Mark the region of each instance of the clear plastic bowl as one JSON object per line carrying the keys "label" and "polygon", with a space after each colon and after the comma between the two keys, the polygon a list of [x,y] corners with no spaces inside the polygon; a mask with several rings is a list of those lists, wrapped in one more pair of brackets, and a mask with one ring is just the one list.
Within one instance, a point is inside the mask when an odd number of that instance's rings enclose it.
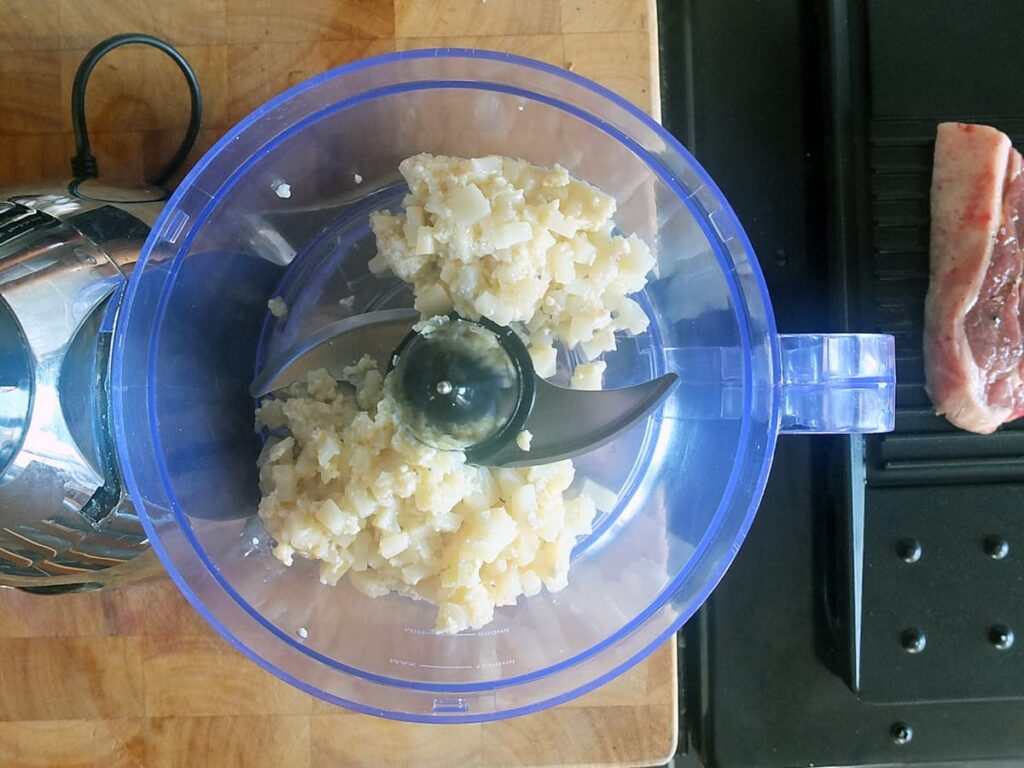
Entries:
{"label": "clear plastic bowl", "polygon": [[[584,78],[534,61],[483,51],[437,50],[387,55],[327,72],[279,96],[242,121],[199,162],[167,204],[130,280],[116,325],[113,381],[114,430],[125,478],[154,547],[179,587],[204,617],[249,658],[309,693],[362,712],[429,723],[481,721],[529,713],[584,693],[630,667],[672,635],[699,607],[725,572],[749,528],[766,480],[777,434],[781,431],[879,431],[892,428],[893,344],[888,336],[777,336],[763,279],[746,236],[724,198],[701,167],[667,132],[627,102]],[[372,600],[342,581],[334,588],[319,585],[314,564],[302,561],[287,569],[273,558],[255,510],[259,495],[255,462],[260,446],[247,387],[262,359],[305,334],[352,312],[410,304],[408,290],[370,275],[365,264],[374,251],[366,213],[401,201],[400,159],[421,151],[471,156],[501,153],[544,165],[560,164],[617,198],[617,226],[649,242],[659,262],[640,301],[652,319],[649,331],[608,354],[608,386],[627,385],[673,370],[683,379],[664,406],[630,434],[577,460],[579,482],[596,494],[600,514],[593,533],[576,547],[568,588],[501,608],[487,628],[446,637],[433,633],[434,607],[394,595]],[[291,308],[284,322],[268,314],[266,301],[280,294]],[[563,351],[559,375],[564,377],[569,358]]]}

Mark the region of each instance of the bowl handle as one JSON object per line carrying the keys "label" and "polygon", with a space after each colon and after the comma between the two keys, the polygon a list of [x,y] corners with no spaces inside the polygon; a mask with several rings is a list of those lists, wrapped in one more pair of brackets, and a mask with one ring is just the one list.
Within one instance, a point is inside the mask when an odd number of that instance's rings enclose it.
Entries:
{"label": "bowl handle", "polygon": [[797,334],[779,336],[781,356],[780,407],[781,420],[780,431],[784,433],[875,433],[892,431],[895,424],[895,402],[896,382],[894,337],[882,334]]}

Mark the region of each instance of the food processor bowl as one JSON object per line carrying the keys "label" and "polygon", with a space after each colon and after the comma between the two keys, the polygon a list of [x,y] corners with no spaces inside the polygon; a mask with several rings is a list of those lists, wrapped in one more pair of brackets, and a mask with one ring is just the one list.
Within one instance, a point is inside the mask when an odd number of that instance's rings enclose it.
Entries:
{"label": "food processor bowl", "polygon": [[[199,162],[167,204],[130,279],[114,340],[113,380],[114,431],[126,482],[154,547],[187,599],[238,649],[275,674],[313,695],[363,712],[413,721],[468,722],[510,717],[548,707],[592,689],[634,664],[671,636],[702,604],[732,561],[754,517],[779,432],[883,431],[892,427],[894,382],[892,338],[866,335],[778,336],[758,262],[736,217],[706,172],[665,130],[621,98],[582,77],[542,63],[498,53],[447,49],[407,52],[369,59],[322,74],[270,101],[236,126]],[[463,156],[506,155],[549,167],[557,163],[616,198],[618,229],[648,242],[658,262],[638,300],[651,321],[646,333],[621,339],[607,360],[607,387],[629,386],[673,371],[681,380],[663,405],[632,431],[576,460],[576,487],[593,496],[599,510],[592,533],[577,543],[566,589],[521,599],[482,629],[447,636],[434,632],[435,607],[396,595],[369,599],[343,579],[335,588],[319,584],[315,562],[279,563],[255,510],[259,499],[256,460],[261,447],[247,386],[265,361],[328,323],[365,311],[412,306],[409,288],[366,267],[375,250],[367,214],[400,205],[404,189],[397,164],[419,151]],[[561,349],[555,382],[566,383],[577,353]],[[289,310],[282,318],[267,311],[269,298],[282,298]]]}

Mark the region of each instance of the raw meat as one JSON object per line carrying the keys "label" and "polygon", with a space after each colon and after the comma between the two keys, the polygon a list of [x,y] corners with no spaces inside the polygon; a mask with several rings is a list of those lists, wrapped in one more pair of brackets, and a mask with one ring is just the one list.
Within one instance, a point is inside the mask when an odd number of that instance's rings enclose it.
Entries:
{"label": "raw meat", "polygon": [[930,283],[925,306],[924,358],[927,390],[937,411],[958,427],[987,435],[1004,423],[1024,415],[1024,343],[1022,339],[1024,258],[1020,236],[1024,236],[1024,177],[1021,154],[1011,147],[1009,137],[991,127],[945,122],[938,126],[931,191]]}

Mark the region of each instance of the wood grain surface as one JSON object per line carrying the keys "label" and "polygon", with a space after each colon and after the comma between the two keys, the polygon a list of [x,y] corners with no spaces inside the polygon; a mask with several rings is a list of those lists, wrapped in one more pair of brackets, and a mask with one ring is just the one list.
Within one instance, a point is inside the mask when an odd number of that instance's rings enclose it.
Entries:
{"label": "wood grain surface", "polygon": [[[0,766],[90,766],[289,767],[294,766],[644,766],[664,763],[676,747],[678,699],[674,642],[668,643],[642,663],[600,689],[546,713],[490,724],[440,727],[399,723],[351,713],[314,699],[280,681],[237,653],[198,617],[165,577],[124,589],[48,598],[0,589]],[[90,47],[109,35],[129,31],[153,33],[175,44],[195,67],[204,90],[204,125],[191,162],[246,113],[281,90],[333,66],[383,52],[435,46],[471,46],[512,52],[541,59],[596,79],[658,116],[655,0],[143,0],[0,0],[0,186],[68,175],[73,146],[69,113],[71,83],[78,63]],[[187,120],[187,94],[176,68],[154,50],[127,47],[108,55],[93,74],[87,101],[94,153],[105,176],[139,179],[158,170],[173,151]]]}
{"label": "wood grain surface", "polygon": [[[176,45],[197,72],[203,91],[205,109],[202,132],[191,157],[194,161],[233,124],[271,96],[326,69],[375,54],[433,46],[471,46],[518,53],[563,66],[601,82],[658,117],[660,98],[658,87],[655,0],[283,0],[49,0],[0,0],[0,184],[67,176],[73,147],[69,109],[71,87],[76,67],[89,48],[109,35],[129,31],[152,33]],[[188,118],[187,90],[174,64],[156,50],[132,46],[111,53],[95,68],[87,98],[90,132],[103,175],[135,179],[157,172],[175,148]]]}

